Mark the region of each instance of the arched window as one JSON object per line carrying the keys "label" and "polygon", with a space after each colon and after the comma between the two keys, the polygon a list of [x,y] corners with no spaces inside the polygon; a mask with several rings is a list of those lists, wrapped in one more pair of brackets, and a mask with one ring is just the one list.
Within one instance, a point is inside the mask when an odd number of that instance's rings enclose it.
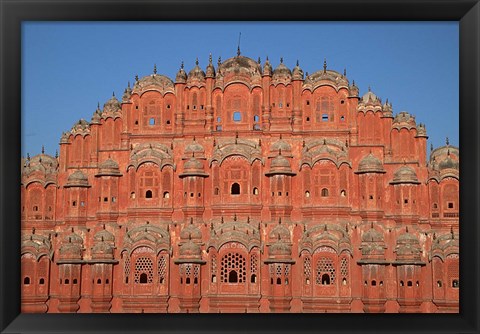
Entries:
{"label": "arched window", "polygon": [[99,279],[101,278],[97,279],[97,284],[101,284],[101,279]]}
{"label": "arched window", "polygon": [[229,273],[228,278],[228,282],[231,283],[237,283],[238,281],[238,276],[236,271],[235,270],[231,270]]}
{"label": "arched window", "polygon": [[377,285],[375,280],[372,280],[371,283],[372,286],[376,286]]}
{"label": "arched window", "polygon": [[460,280],[456,279],[452,281],[452,287],[455,288],[459,288],[459,281]]}
{"label": "arched window", "polygon": [[412,281],[408,281],[407,284],[407,286],[412,287],[410,286],[414,286],[413,285]]}
{"label": "arched window", "polygon": [[322,285],[330,285],[330,276],[327,274],[323,274],[321,279]]}
{"label": "arched window", "polygon": [[219,187],[215,188],[214,193],[215,195],[219,195],[219,188],[217,188]]}
{"label": "arched window", "polygon": [[305,197],[308,198],[310,197],[310,192],[308,191],[305,192]]}
{"label": "arched window", "polygon": [[169,192],[164,192],[163,197],[163,198],[168,199],[170,197]]}
{"label": "arched window", "polygon": [[239,195],[240,193],[240,185],[237,183],[233,183],[231,187],[231,194],[234,195]]}
{"label": "arched window", "polygon": [[437,283],[437,287],[442,287],[442,281],[438,280]]}
{"label": "arched window", "polygon": [[236,122],[240,122],[242,117],[241,118],[241,113],[237,111],[233,113],[233,121]]}
{"label": "arched window", "polygon": [[340,195],[342,197],[346,197],[346,191],[345,190],[341,190]]}
{"label": "arched window", "polygon": [[42,285],[46,284],[45,283],[45,282],[44,278],[40,278],[39,280],[39,284]]}
{"label": "arched window", "polygon": [[69,284],[69,279],[65,279],[64,284]]}
{"label": "arched window", "polygon": [[24,283],[23,281],[24,285],[29,285],[30,283],[30,276],[29,278],[28,276],[24,278]]}
{"label": "arched window", "polygon": [[258,188],[254,187],[253,189],[253,193],[254,195],[258,195],[259,193]]}
{"label": "arched window", "polygon": [[246,259],[241,254],[235,253],[229,253],[222,256],[221,267],[221,283],[246,283]]}
{"label": "arched window", "polygon": [[77,284],[78,280],[77,282],[77,279],[73,279],[73,284]]}
{"label": "arched window", "polygon": [[276,284],[279,285],[281,284],[281,279],[279,276],[276,281]]}
{"label": "arched window", "polygon": [[254,274],[252,274],[251,277],[251,283],[256,283],[257,279],[256,275]]}
{"label": "arched window", "polygon": [[324,197],[328,197],[329,195],[328,189],[327,188],[323,188],[321,191],[321,196]]}
{"label": "arched window", "polygon": [[403,287],[404,286],[404,282],[402,281],[400,281],[400,286]]}
{"label": "arched window", "polygon": [[152,191],[151,190],[147,190],[145,194],[145,198],[152,198]]}

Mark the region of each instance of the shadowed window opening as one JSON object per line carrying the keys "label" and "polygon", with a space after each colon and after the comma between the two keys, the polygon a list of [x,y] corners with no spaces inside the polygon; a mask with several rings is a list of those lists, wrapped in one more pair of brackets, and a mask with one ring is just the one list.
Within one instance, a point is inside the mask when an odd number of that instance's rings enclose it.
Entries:
{"label": "shadowed window opening", "polygon": [[44,278],[40,278],[39,280],[39,284],[42,285],[46,284],[45,283],[45,282]]}
{"label": "shadowed window opening", "polygon": [[142,284],[146,284],[147,282],[147,275],[146,273],[142,273],[140,276],[140,278],[139,282]]}
{"label": "shadowed window opening", "polygon": [[234,270],[233,270],[229,272],[228,281],[230,283],[237,283],[238,281],[238,276],[236,271]]}
{"label": "shadowed window opening", "polygon": [[330,276],[327,274],[323,274],[322,277],[322,285],[330,285]]}
{"label": "shadowed window opening", "polygon": [[240,193],[240,185],[237,183],[233,183],[231,187],[231,194],[234,195],[239,195]]}
{"label": "shadowed window opening", "polygon": [[152,191],[151,190],[147,190],[145,194],[145,198],[152,198]]}
{"label": "shadowed window opening", "polygon": [[30,283],[30,279],[28,276],[24,278],[24,283],[23,281],[24,285],[29,285]]}

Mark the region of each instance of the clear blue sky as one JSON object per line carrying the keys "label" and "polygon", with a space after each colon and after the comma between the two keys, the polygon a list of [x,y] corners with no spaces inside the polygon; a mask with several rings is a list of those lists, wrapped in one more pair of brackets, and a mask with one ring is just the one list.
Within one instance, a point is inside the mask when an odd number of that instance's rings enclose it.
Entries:
{"label": "clear blue sky", "polygon": [[151,74],[155,63],[159,73],[174,78],[183,59],[188,74],[198,56],[201,67],[205,69],[211,52],[215,63],[220,55],[223,60],[235,56],[240,32],[242,55],[256,59],[261,56],[262,65],[267,55],[275,69],[281,56],[288,67],[293,68],[298,58],[303,71],[312,73],[323,68],[323,59],[327,58],[328,68],[341,72],[346,68],[349,81],[355,80],[362,96],[369,88],[384,101],[387,97],[392,103],[395,114],[405,110],[416,116],[417,123],[425,123],[430,143],[437,147],[445,144],[445,136],[449,137],[451,145],[459,145],[459,28],[457,22],[377,22],[373,23],[317,22],[198,22],[124,23],[24,22],[22,30],[22,156],[39,154],[43,143],[46,153],[54,155],[63,131],[68,131],[81,117],[89,121],[99,102],[102,106],[111,97],[113,90],[120,100],[128,81],[132,84],[137,73],[140,77]]}

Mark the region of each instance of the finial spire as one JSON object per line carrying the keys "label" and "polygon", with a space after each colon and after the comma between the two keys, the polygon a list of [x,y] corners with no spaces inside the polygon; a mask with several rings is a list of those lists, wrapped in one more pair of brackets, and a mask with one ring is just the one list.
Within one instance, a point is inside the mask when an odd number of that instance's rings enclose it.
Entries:
{"label": "finial spire", "polygon": [[368,92],[371,92],[371,86],[369,84],[368,88]]}
{"label": "finial spire", "polygon": [[115,97],[115,92],[113,90],[112,95],[112,97]]}
{"label": "finial spire", "polygon": [[221,56],[218,57],[217,65],[220,66],[221,62]]}
{"label": "finial spire", "polygon": [[297,68],[299,65],[299,60],[297,58],[296,63]]}
{"label": "finial spire", "polygon": [[241,52],[240,51],[240,45],[241,35],[241,31],[239,34],[238,44],[237,51],[237,56],[240,56]]}
{"label": "finial spire", "polygon": [[324,73],[326,73],[327,66],[327,62],[325,57],[324,59],[324,64],[323,65]]}
{"label": "finial spire", "polygon": [[135,76],[135,81],[138,82],[139,80],[138,74],[136,75]]}
{"label": "finial spire", "polygon": [[42,145],[41,153],[44,154],[45,152],[44,145]]}
{"label": "finial spire", "polygon": [[431,143],[430,148],[431,153],[433,150],[433,143]]}
{"label": "finial spire", "polygon": [[55,157],[56,158],[58,158],[58,150],[56,150]]}
{"label": "finial spire", "polygon": [[280,58],[280,63],[283,63],[283,57]]}
{"label": "finial spire", "polygon": [[212,55],[210,52],[209,57],[209,64],[212,64]]}
{"label": "finial spire", "polygon": [[345,67],[344,70],[343,75],[346,76],[347,75],[347,71]]}
{"label": "finial spire", "polygon": [[446,137],[446,145],[449,145],[449,139],[450,138]]}
{"label": "finial spire", "polygon": [[156,74],[157,74],[157,68],[155,63],[154,66],[153,73]]}
{"label": "finial spire", "polygon": [[196,63],[197,67],[199,64],[198,57],[196,57],[195,65]]}

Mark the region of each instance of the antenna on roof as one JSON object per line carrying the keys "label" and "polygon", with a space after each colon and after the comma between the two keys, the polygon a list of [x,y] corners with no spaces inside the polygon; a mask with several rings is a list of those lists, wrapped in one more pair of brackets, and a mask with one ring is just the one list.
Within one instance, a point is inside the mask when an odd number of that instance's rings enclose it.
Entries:
{"label": "antenna on roof", "polygon": [[240,51],[240,45],[241,35],[241,31],[239,34],[238,44],[237,51],[237,56],[240,56],[241,52]]}

